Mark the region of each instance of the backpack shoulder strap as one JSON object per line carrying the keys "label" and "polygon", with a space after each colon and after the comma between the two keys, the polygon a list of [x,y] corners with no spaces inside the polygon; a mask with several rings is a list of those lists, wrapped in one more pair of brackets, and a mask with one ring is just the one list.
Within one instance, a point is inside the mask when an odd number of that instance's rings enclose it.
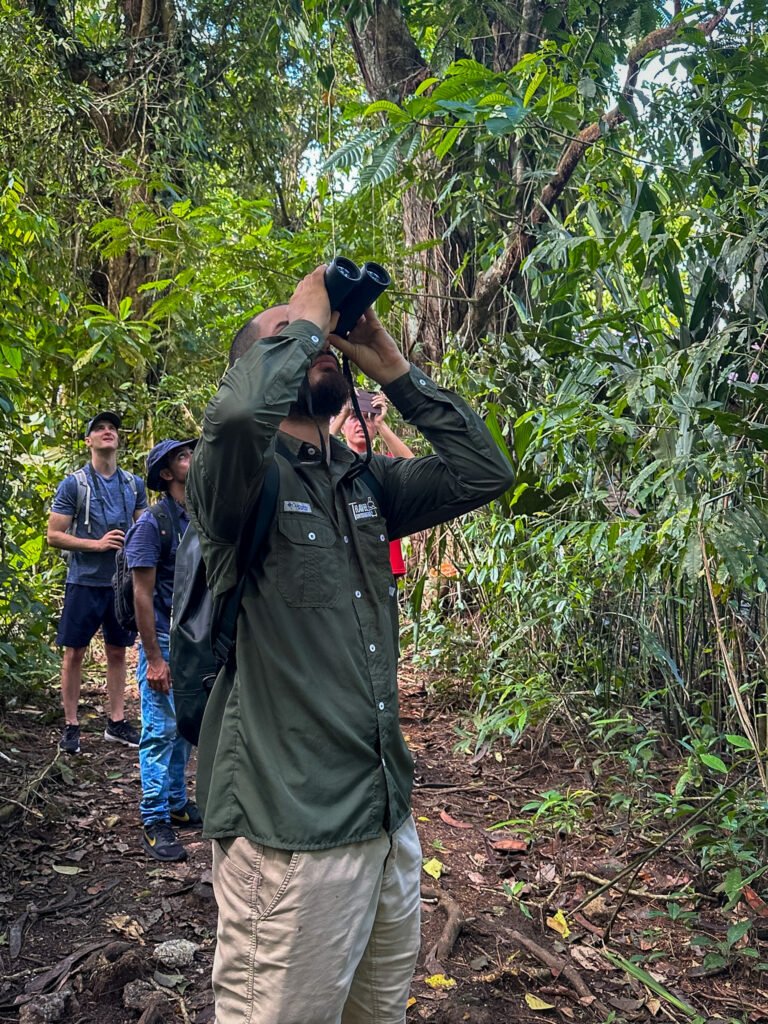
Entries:
{"label": "backpack shoulder strap", "polygon": [[72,474],[76,482],[77,491],[76,496],[76,504],[74,520],[78,519],[81,513],[85,508],[84,525],[90,530],[90,510],[91,488],[85,468],[81,467]]}
{"label": "backpack shoulder strap", "polygon": [[156,518],[160,532],[161,549],[160,556],[164,561],[169,556],[172,545],[174,531],[179,532],[177,519],[170,511],[164,498],[147,509]]}
{"label": "backpack shoulder strap", "polygon": [[135,499],[137,496],[137,487],[136,478],[134,474],[120,468],[119,469],[119,473],[124,484],[127,483],[131,490]]}
{"label": "backpack shoulder strap", "polygon": [[279,486],[279,471],[274,459],[267,469],[255,513],[255,519],[246,523],[241,533],[241,539],[253,526],[245,557],[241,560],[242,551],[246,550],[240,542],[238,554],[238,580],[236,585],[224,595],[215,611],[211,629],[211,643],[215,657],[221,665],[227,662],[234,645],[237,622],[248,568],[256,558],[265,540],[276,511]]}

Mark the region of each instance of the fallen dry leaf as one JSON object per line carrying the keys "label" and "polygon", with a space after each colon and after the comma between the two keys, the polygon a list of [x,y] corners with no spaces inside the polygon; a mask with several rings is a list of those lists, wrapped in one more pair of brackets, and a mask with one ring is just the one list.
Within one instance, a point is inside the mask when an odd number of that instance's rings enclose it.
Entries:
{"label": "fallen dry leaf", "polygon": [[570,933],[570,929],[562,910],[558,910],[554,916],[546,918],[546,925],[559,934],[565,939],[569,937]]}
{"label": "fallen dry leaf", "polygon": [[443,872],[444,866],[442,862],[436,858],[432,858],[423,863],[423,870],[429,875],[436,880],[439,880]]}
{"label": "fallen dry leaf", "polygon": [[614,908],[604,896],[600,895],[591,900],[583,909],[587,917],[598,921],[603,920],[607,920],[613,913]]}
{"label": "fallen dry leaf", "polygon": [[768,917],[768,905],[755,891],[751,886],[745,885],[742,890],[742,894],[746,902],[752,911],[759,917]]}
{"label": "fallen dry leaf", "polygon": [[137,941],[142,945],[144,944],[143,934],[144,930],[138,922],[123,914],[116,914],[105,919],[105,923],[109,929],[117,932]]}
{"label": "fallen dry leaf", "polygon": [[557,870],[554,864],[550,863],[545,863],[538,868],[534,877],[534,881],[538,884],[547,883],[554,883],[559,881]]}
{"label": "fallen dry leaf", "polygon": [[485,885],[485,879],[483,875],[477,872],[473,872],[469,871],[471,872],[467,872],[467,877],[473,884],[480,885]]}
{"label": "fallen dry leaf", "polygon": [[534,995],[526,993],[525,996],[525,1002],[530,1009],[537,1010],[546,1010],[555,1009],[555,1005],[546,1002],[540,998]]}
{"label": "fallen dry leaf", "polygon": [[443,822],[454,828],[461,829],[470,829],[473,827],[471,824],[463,822],[453,817],[444,810],[441,810],[440,817]]}
{"label": "fallen dry leaf", "polygon": [[574,945],[570,947],[570,954],[572,958],[578,965],[581,969],[591,971],[606,971],[606,961],[597,950],[590,946],[584,945]]}
{"label": "fallen dry leaf", "polygon": [[442,974],[435,974],[425,978],[425,984],[434,989],[447,989],[456,987],[456,982],[454,979]]}
{"label": "fallen dry leaf", "polygon": [[501,839],[499,840],[491,841],[491,847],[495,850],[505,853],[523,853],[528,851],[528,844],[526,841],[517,839]]}

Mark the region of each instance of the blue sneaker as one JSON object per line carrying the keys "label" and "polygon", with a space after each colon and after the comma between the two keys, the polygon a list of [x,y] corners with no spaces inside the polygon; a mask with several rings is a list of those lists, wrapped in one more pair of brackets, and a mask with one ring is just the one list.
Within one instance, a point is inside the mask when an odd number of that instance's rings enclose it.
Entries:
{"label": "blue sneaker", "polygon": [[175,811],[171,810],[170,815],[172,825],[178,828],[197,829],[202,829],[203,825],[203,820],[199,810],[195,802],[189,799],[183,807]]}

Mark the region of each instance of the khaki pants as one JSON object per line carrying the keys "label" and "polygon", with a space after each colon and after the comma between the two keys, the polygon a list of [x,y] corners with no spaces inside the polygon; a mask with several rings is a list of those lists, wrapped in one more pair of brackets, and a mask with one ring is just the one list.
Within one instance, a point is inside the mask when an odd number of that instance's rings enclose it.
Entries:
{"label": "khaki pants", "polygon": [[213,842],[213,882],[219,913],[213,982],[216,1005],[216,1024],[402,1024],[420,941],[420,891],[421,849],[412,816],[390,839],[384,832],[377,839],[321,851],[284,851],[262,846],[240,837]]}

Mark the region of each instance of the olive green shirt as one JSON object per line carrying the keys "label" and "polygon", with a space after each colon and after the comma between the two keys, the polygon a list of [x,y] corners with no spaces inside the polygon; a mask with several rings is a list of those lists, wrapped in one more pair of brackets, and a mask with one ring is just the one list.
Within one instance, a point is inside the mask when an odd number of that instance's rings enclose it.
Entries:
{"label": "olive green shirt", "polygon": [[390,402],[430,440],[436,455],[408,460],[374,456],[369,469],[380,485],[380,501],[361,472],[362,460],[339,442],[330,440],[330,462],[322,459],[322,445],[306,444],[278,431],[323,340],[316,325],[299,320],[279,336],[260,340],[228,371],[208,408],[187,483],[187,501],[214,594],[236,583],[236,544],[242,521],[254,510],[268,464],[274,460],[279,470],[278,504],[266,543],[247,576],[237,630],[236,667],[220,672],[207,706],[200,738],[197,787],[208,837],[243,836],[272,847],[303,850],[323,849],[376,837],[383,828],[394,832],[409,815],[413,765],[399,726],[397,681],[398,637],[396,589],[389,563],[389,541],[437,524],[490,501],[512,484],[511,469],[480,419],[457,396],[440,388],[416,367],[383,389]]}

